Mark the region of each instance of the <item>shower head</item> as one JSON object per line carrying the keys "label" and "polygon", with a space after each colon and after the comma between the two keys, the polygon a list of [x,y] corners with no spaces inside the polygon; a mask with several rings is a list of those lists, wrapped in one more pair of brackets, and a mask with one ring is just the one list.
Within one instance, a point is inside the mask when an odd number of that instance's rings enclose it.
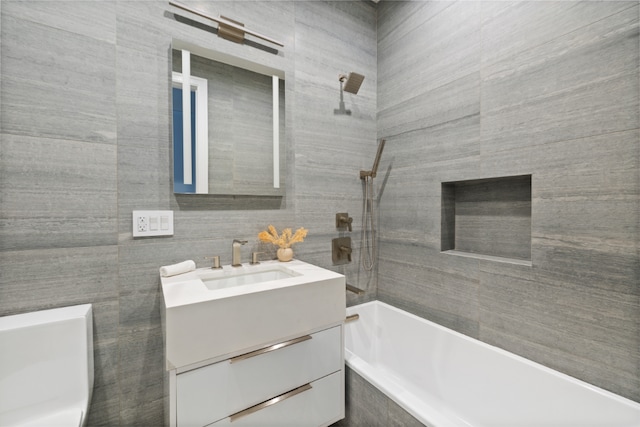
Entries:
{"label": "shower head", "polygon": [[347,75],[345,74],[339,74],[340,88],[340,101],[339,108],[334,110],[334,114],[341,115],[351,115],[351,110],[345,109],[344,96],[345,91],[350,93],[357,94],[362,83],[364,79],[363,75],[356,73],[352,72]]}
{"label": "shower head", "polygon": [[357,94],[364,79],[364,76],[360,74],[351,71],[348,75],[342,74],[339,75],[340,82],[344,83],[343,90],[350,93]]}

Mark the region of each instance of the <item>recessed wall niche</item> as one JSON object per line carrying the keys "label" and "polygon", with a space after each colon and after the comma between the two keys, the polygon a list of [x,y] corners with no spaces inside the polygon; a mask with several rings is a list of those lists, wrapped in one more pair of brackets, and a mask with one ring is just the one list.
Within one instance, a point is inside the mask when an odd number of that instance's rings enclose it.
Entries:
{"label": "recessed wall niche", "polygon": [[450,182],[442,182],[441,243],[441,250],[463,255],[476,256],[505,261],[523,261],[530,264],[531,256],[531,175],[513,176]]}

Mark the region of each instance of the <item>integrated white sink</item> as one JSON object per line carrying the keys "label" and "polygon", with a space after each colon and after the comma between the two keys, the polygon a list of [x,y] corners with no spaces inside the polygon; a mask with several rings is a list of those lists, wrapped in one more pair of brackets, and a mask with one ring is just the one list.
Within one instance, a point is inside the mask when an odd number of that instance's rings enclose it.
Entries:
{"label": "integrated white sink", "polygon": [[220,277],[217,276],[208,278],[206,273],[200,276],[205,286],[210,290],[216,290],[225,288],[255,284],[263,282],[267,282],[275,280],[286,279],[300,275],[289,269],[276,265],[269,264],[266,269],[260,269],[256,268],[257,271],[239,271],[235,275],[233,271]]}
{"label": "integrated white sink", "polygon": [[231,357],[244,351],[250,351],[284,337],[294,337],[319,325],[344,322],[346,310],[345,293],[345,276],[298,260],[288,262],[269,261],[254,265],[245,264],[241,267],[226,266],[218,270],[204,268],[180,275],[161,278],[164,307],[162,311],[165,331],[166,369],[189,369],[199,364]]}

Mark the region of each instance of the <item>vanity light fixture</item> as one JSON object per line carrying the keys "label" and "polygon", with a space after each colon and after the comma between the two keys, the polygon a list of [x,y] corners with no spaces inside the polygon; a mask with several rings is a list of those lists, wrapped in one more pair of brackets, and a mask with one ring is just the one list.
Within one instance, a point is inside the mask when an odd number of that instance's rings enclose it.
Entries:
{"label": "vanity light fixture", "polygon": [[246,29],[243,24],[222,16],[218,17],[213,17],[198,10],[176,1],[170,1],[169,4],[176,7],[192,13],[199,16],[218,23],[218,34],[222,37],[234,41],[238,43],[242,43],[244,39],[244,34],[248,34],[268,42],[284,47],[283,43],[272,38],[263,35],[252,30]]}

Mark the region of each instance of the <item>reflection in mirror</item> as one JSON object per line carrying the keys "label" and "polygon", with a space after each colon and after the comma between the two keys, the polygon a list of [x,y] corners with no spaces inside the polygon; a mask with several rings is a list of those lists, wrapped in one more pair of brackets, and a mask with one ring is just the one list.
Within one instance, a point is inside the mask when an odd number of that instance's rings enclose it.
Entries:
{"label": "reflection in mirror", "polygon": [[[285,155],[284,144],[285,112],[284,81],[267,69],[256,71],[233,65],[201,56],[203,49],[196,50],[198,54],[183,48],[173,50],[172,68],[174,163],[174,192],[227,195],[254,195],[271,196],[284,194],[283,171]],[[189,70],[187,83],[190,88],[190,96],[183,96],[183,70]],[[190,141],[185,148],[184,140]],[[192,128],[188,133],[184,128]]]}

